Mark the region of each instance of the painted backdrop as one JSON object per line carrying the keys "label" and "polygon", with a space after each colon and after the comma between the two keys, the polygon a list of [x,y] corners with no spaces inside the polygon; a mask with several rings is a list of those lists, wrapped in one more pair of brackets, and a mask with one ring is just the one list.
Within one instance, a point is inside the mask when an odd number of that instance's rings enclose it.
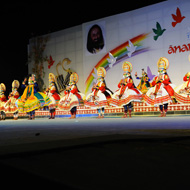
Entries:
{"label": "painted backdrop", "polygon": [[29,40],[31,41],[28,46],[29,62],[29,73],[36,73],[41,83],[41,88],[46,88],[48,85],[48,74],[52,71],[58,78],[63,78],[63,83],[67,80],[69,71],[76,71],[79,75],[78,87],[82,93],[88,94],[91,90],[92,85],[96,78],[96,70],[101,66],[106,69],[107,74],[105,79],[108,87],[113,91],[117,90],[117,85],[121,78],[123,73],[122,68],[122,64],[125,60],[131,62],[133,66],[132,76],[136,85],[140,82],[134,78],[135,71],[141,76],[142,69],[150,68],[148,72],[151,78],[157,74],[157,62],[160,57],[164,57],[168,58],[170,65],[168,69],[168,73],[171,79],[172,83],[178,85],[182,83],[183,77],[190,69],[190,63],[188,59],[190,52],[190,0],[171,0],[128,12],[96,20],[77,26]]}

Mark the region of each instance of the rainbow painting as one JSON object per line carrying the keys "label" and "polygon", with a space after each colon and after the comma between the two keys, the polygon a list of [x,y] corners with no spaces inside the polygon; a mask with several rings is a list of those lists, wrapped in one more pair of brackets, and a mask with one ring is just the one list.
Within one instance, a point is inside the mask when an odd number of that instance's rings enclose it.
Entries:
{"label": "rainbow painting", "polygon": [[[104,67],[106,70],[107,72],[109,69],[109,63],[107,59],[109,58],[109,53],[108,53],[98,62],[90,73],[86,80],[85,84],[86,86],[85,93],[87,93],[89,91],[90,87],[92,84],[94,77],[92,74],[93,74],[94,70],[94,68],[98,69],[100,67]],[[128,57],[128,52],[126,47],[129,46],[129,42],[130,41],[128,40],[114,49],[109,52],[115,57],[117,57],[117,60],[115,64],[113,65],[115,65]],[[136,51],[131,55],[133,56],[138,55],[136,54],[142,53],[149,50],[146,50],[148,49],[143,47],[141,42],[148,37],[149,33],[143,33],[145,34],[141,34],[131,39],[130,40],[133,44],[135,46],[137,46]]]}

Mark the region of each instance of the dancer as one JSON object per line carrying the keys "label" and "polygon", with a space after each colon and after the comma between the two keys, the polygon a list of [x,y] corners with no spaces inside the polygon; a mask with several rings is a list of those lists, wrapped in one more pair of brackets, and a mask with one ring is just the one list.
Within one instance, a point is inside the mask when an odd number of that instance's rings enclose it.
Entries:
{"label": "dancer", "polygon": [[137,89],[140,90],[143,94],[147,94],[146,93],[150,87],[150,83],[149,82],[150,80],[147,74],[144,70],[143,68],[142,70],[142,77],[138,77],[137,75],[137,71],[135,74],[136,79],[140,79],[140,83],[138,84]]}
{"label": "dancer", "polygon": [[190,72],[189,72],[184,76],[183,81],[185,82],[175,88],[175,96],[178,102],[185,104],[190,104]]}
{"label": "dancer", "polygon": [[55,75],[53,73],[49,73],[49,88],[46,90],[51,101],[49,105],[50,117],[49,119],[54,119],[55,117],[55,111],[58,105],[60,98],[56,83],[55,82]]}
{"label": "dancer", "polygon": [[15,101],[19,98],[19,94],[18,89],[20,85],[19,81],[18,80],[14,80],[12,83],[12,91],[9,95],[8,97],[8,101],[6,102],[5,107],[6,113],[13,113],[13,119],[16,120],[18,119],[18,109],[15,103],[17,102]]}
{"label": "dancer", "polygon": [[6,117],[5,108],[4,106],[7,100],[7,99],[4,93],[5,93],[6,89],[6,87],[4,83],[1,83],[0,86],[0,120],[5,120]]}
{"label": "dancer", "polygon": [[124,113],[123,118],[127,118],[129,113],[129,117],[131,118],[132,108],[132,102],[140,102],[142,99],[142,94],[135,86],[131,75],[132,69],[132,64],[129,62],[127,61],[123,63],[122,68],[124,72],[123,77],[123,79],[121,79],[118,85],[118,87],[119,89],[113,94],[112,99],[110,104],[114,106],[123,106],[124,108]]}
{"label": "dancer", "polygon": [[160,117],[165,117],[168,109],[168,104],[172,102],[172,103],[176,103],[177,102],[175,96],[174,89],[175,85],[170,83],[172,82],[171,81],[167,73],[167,70],[169,66],[169,62],[167,58],[163,57],[160,57],[157,63],[158,69],[158,76],[156,76],[151,84],[152,86],[153,87],[149,89],[144,98],[144,101],[149,105],[156,106],[154,107],[159,106],[160,111],[161,113]]}
{"label": "dancer", "polygon": [[77,85],[76,85],[79,79],[78,74],[75,72],[71,74],[70,79],[69,85],[64,92],[64,94],[63,98],[61,98],[59,103],[58,105],[60,109],[66,110],[70,110],[71,115],[70,119],[75,119],[76,117],[77,110],[77,106],[84,106],[85,96],[84,94],[80,93],[80,92],[77,87]]}
{"label": "dancer", "polygon": [[35,110],[39,109],[45,106],[49,105],[50,101],[50,100],[48,97],[48,96],[41,92],[37,92],[38,86],[38,85],[35,79],[35,75],[31,75],[33,76],[29,77],[28,84],[27,86],[24,81],[22,85],[26,87],[25,88],[22,96],[18,98],[17,103],[18,108],[19,112],[27,113],[29,116],[29,120],[35,119]]}
{"label": "dancer", "polygon": [[42,108],[49,105],[51,101],[49,97],[44,93],[39,91],[38,83],[36,82],[36,78],[35,74],[32,74],[32,79],[34,82],[34,90],[35,90],[34,94],[40,101],[40,105],[41,103],[40,108]]}
{"label": "dancer", "polygon": [[103,67],[99,67],[97,71],[98,78],[96,83],[93,85],[92,92],[87,96],[87,100],[85,105],[92,108],[96,108],[98,112],[98,118],[104,118],[105,107],[109,105],[109,102],[113,94],[111,90],[107,88],[105,81],[106,71]]}

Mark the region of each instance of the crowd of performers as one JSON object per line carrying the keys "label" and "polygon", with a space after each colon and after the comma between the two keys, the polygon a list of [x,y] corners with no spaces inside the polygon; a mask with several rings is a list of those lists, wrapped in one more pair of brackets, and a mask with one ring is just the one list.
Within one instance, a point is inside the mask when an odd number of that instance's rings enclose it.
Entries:
{"label": "crowd of performers", "polygon": [[[32,75],[27,78],[25,78],[21,85],[17,79],[12,82],[12,90],[7,99],[5,95],[6,87],[2,82],[0,85],[0,120],[5,120],[6,113],[12,113],[14,121],[18,119],[18,113],[27,113],[29,121],[35,119],[35,110],[47,107],[50,113],[49,119],[55,119],[56,108],[67,111],[70,110],[71,115],[70,119],[76,118],[77,110],[77,106],[85,106],[98,111],[98,118],[104,118],[105,107],[110,106],[123,107],[124,113],[122,117],[124,118],[131,117],[133,102],[144,102],[148,105],[160,108],[160,117],[165,117],[167,113],[169,103],[177,103],[190,104],[190,71],[183,77],[184,83],[176,87],[171,81],[167,72],[169,65],[168,58],[162,57],[157,61],[158,75],[154,77],[153,81],[151,82],[146,72],[142,68],[142,76],[138,77],[136,72],[135,77],[141,81],[136,88],[131,74],[133,69],[131,62],[126,61],[122,64],[123,76],[118,85],[118,89],[113,93],[107,86],[105,81],[106,71],[102,66],[97,69],[97,80],[94,84],[90,93],[86,96],[80,92],[77,86],[77,83],[79,79],[78,74],[75,72],[71,74],[69,84],[61,96],[58,91],[56,83],[56,79],[53,73],[49,73],[49,86],[45,92],[40,92],[36,80],[35,75]],[[19,86],[24,90],[22,95],[20,97],[18,90]]]}

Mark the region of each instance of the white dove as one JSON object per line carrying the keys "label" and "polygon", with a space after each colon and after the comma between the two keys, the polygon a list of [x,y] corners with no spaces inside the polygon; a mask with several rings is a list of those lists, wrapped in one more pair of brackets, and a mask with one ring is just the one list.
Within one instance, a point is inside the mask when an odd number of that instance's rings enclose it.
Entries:
{"label": "white dove", "polygon": [[111,69],[113,65],[116,61],[117,57],[114,57],[109,51],[109,57],[111,57],[106,60],[109,62],[109,66]]}
{"label": "white dove", "polygon": [[129,40],[129,47],[127,46],[126,48],[128,52],[128,56],[131,57],[132,53],[134,53],[137,47],[138,46],[134,46],[132,42]]}
{"label": "white dove", "polygon": [[96,82],[97,80],[97,70],[94,66],[94,72],[92,74],[94,78],[93,81]]}

